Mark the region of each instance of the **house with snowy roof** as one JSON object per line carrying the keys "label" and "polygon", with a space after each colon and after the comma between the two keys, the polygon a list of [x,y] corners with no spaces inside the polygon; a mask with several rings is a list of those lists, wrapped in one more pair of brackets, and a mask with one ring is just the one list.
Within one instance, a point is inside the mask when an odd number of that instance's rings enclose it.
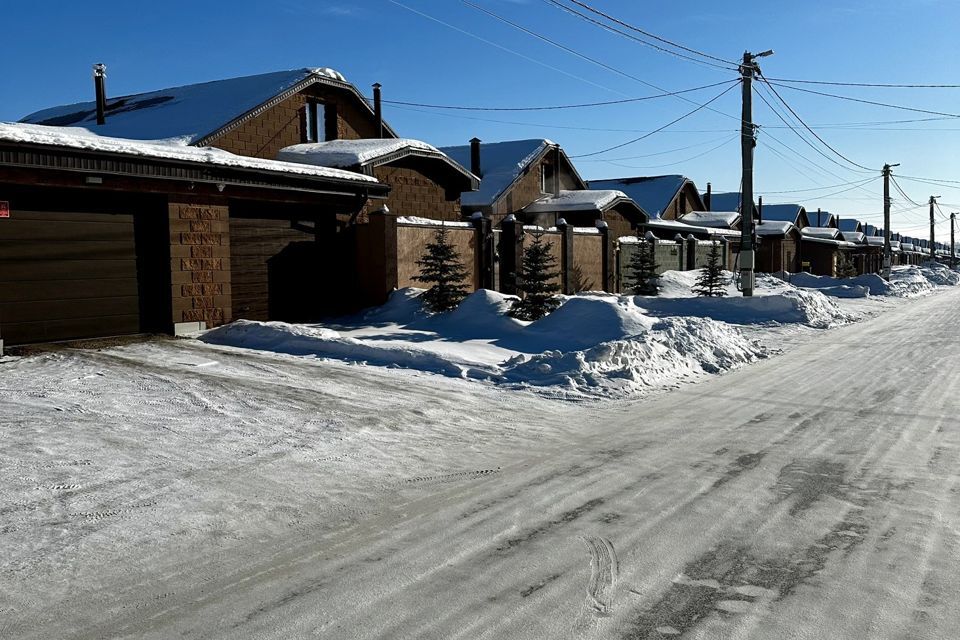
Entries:
{"label": "house with snowy roof", "polygon": [[794,204],[764,204],[759,211],[759,217],[762,221],[781,222],[788,222],[800,229],[810,226],[806,210],[802,205]]}
{"label": "house with snowy roof", "polygon": [[807,212],[807,216],[810,226],[821,228],[837,228],[837,217],[833,214],[819,208],[815,211],[809,210]]}
{"label": "house with snowy roof", "polygon": [[635,177],[589,180],[589,188],[601,190],[610,189],[622,191],[637,203],[648,215],[651,219],[678,220],[684,215],[693,211],[703,211],[707,209],[694,183],[684,175],[662,175],[664,176]]}
{"label": "house with snowy roof", "polygon": [[[707,209],[713,211],[742,211],[741,202],[742,194],[739,192],[712,192],[708,184],[708,190],[702,194]],[[755,220],[759,215],[756,203],[754,203],[753,216]]]}

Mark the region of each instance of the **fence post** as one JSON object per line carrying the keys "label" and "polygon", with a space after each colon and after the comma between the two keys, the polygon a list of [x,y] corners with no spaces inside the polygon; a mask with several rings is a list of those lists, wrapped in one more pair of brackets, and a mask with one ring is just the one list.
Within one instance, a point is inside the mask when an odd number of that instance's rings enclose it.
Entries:
{"label": "fence post", "polygon": [[516,274],[521,263],[523,254],[523,226],[512,214],[505,217],[501,223],[500,246],[499,252],[500,258],[500,292],[507,294],[517,294]]}
{"label": "fence post", "polygon": [[686,270],[685,249],[686,245],[683,236],[678,232],[673,239],[676,244],[678,249],[678,262],[677,269],[681,271]]}
{"label": "fence post", "polygon": [[696,269],[697,240],[692,233],[686,237],[687,253],[687,270],[692,270]]}
{"label": "fence post", "polygon": [[617,293],[618,289],[616,279],[616,248],[608,224],[602,220],[597,220],[596,225],[599,231],[601,239],[602,269],[602,290],[608,292]]}
{"label": "fence post", "polygon": [[477,272],[477,289],[494,289],[493,274],[495,247],[491,223],[490,219],[478,212],[473,214],[472,219],[475,231],[475,261]]}
{"label": "fence post", "polygon": [[374,250],[370,253],[373,279],[375,290],[372,292],[376,299],[373,303],[378,304],[385,302],[389,294],[398,287],[398,240],[397,217],[385,206],[380,209],[369,214],[370,226],[372,234],[371,240]]}
{"label": "fence post", "polygon": [[569,295],[574,294],[572,273],[574,260],[573,259],[573,249],[574,241],[573,226],[568,224],[563,218],[559,218],[556,225],[561,235],[561,279],[562,293]]}

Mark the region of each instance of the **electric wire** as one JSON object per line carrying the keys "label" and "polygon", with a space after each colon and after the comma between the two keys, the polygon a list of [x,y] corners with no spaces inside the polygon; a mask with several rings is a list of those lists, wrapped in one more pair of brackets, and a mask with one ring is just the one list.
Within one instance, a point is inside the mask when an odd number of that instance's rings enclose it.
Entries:
{"label": "electric wire", "polygon": [[960,118],[959,114],[923,109],[875,101],[808,89],[767,81],[768,84],[796,91],[838,99],[843,100],[908,111],[948,117],[949,118]]}

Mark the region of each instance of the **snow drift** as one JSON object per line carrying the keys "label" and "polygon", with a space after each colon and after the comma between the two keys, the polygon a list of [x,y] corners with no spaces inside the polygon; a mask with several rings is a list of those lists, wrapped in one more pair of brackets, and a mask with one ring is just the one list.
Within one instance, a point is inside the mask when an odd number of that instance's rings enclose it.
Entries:
{"label": "snow drift", "polygon": [[427,315],[419,305],[418,290],[407,289],[395,292],[385,305],[334,326],[295,325],[279,322],[239,321],[207,332],[199,339],[214,344],[270,351],[292,355],[332,358],[353,362],[412,369],[446,376],[484,380],[511,387],[530,387],[549,394],[576,397],[620,395],[669,384],[703,374],[722,372],[766,356],[765,348],[744,336],[738,328],[706,318],[653,317],[630,296],[588,295],[567,297],[558,310],[537,322],[525,323],[506,316],[511,298],[485,289],[470,295],[457,310],[446,314]]}

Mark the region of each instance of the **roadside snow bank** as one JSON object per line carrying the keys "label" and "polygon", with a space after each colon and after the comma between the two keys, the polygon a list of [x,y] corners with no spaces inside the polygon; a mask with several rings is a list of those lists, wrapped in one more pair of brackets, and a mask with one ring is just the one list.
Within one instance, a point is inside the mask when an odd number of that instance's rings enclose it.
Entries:
{"label": "roadside snow bank", "polygon": [[792,274],[778,271],[775,276],[797,287],[808,289],[815,289],[826,295],[843,298],[872,296],[911,297],[932,291],[935,286],[955,286],[960,284],[960,274],[943,264],[927,262],[920,266],[897,266],[892,268],[890,281],[886,281],[879,274],[865,274],[850,278],[836,278],[805,273]]}
{"label": "roadside snow bank", "polygon": [[280,322],[239,321],[205,332],[199,339],[212,344],[270,351],[291,355],[333,358],[353,362],[405,368],[455,377],[486,380],[512,387],[530,387],[555,395],[575,397],[621,395],[671,383],[706,373],[719,373],[766,356],[766,349],[730,325],[703,318],[654,318],[630,296],[601,295],[567,296],[558,310],[537,322],[525,323],[506,316],[511,298],[485,289],[470,295],[457,310],[447,314],[427,315],[420,307],[416,289],[395,292],[384,306],[333,326],[293,325]]}

